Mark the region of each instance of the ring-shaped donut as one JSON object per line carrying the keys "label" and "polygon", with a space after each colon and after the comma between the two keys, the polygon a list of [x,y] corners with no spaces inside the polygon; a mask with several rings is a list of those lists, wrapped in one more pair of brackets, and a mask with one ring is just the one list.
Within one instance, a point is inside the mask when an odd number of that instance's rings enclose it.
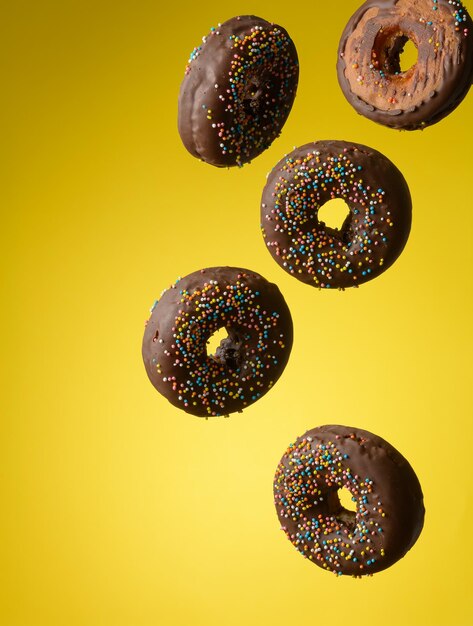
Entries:
{"label": "ring-shaped donut", "polygon": [[[465,97],[473,80],[473,23],[462,3],[455,0],[367,0],[351,17],[342,35],[339,46],[337,68],[339,83],[346,98],[359,113],[374,121],[392,128],[410,130],[420,129],[436,123],[456,108]],[[417,48],[417,62],[405,71],[401,71],[400,56],[407,40],[411,40]]]}
{"label": "ring-shaped donut", "polygon": [[192,52],[179,93],[178,129],[184,145],[192,155],[210,164],[220,167],[241,166],[253,159],[270,146],[274,139],[279,135],[291,109],[296,94],[299,71],[298,58],[294,44],[285,29],[256,16],[241,16],[230,19],[212,30],[201,45]]}
{"label": "ring-shaped donut", "polygon": [[[411,222],[411,198],[407,184],[402,174],[389,159],[377,151],[364,145],[338,141],[320,141],[299,147],[282,159],[269,174],[262,196],[261,215],[262,232],[269,251],[280,266],[291,275],[308,284],[320,288],[344,288],[359,285],[376,277],[388,268],[400,254],[408,238]],[[334,198],[342,198],[348,206],[349,214],[340,230],[329,227],[318,219],[318,211],[323,204]]]}
{"label": "ring-shaped donut", "polygon": [[[147,373],[154,387],[174,405],[191,414],[201,417],[225,415],[242,410],[255,402],[271,388],[284,370],[292,348],[293,328],[290,312],[278,287],[256,273],[242,268],[214,267],[197,271],[179,280],[163,294],[155,304],[145,329],[142,347],[142,354]],[[211,336],[223,327],[228,333],[214,354],[208,354],[207,343]]]}
{"label": "ring-shaped donut", "polygon": [[[390,444],[380,437],[364,430],[344,426],[330,425],[311,429],[292,443],[283,456],[276,470],[274,482],[275,505],[282,528],[292,543],[303,556],[324,569],[339,575],[365,576],[384,570],[403,557],[416,541],[423,527],[424,513],[423,494],[416,474],[406,459]],[[349,510],[340,503],[339,489],[348,489],[357,511]]]}

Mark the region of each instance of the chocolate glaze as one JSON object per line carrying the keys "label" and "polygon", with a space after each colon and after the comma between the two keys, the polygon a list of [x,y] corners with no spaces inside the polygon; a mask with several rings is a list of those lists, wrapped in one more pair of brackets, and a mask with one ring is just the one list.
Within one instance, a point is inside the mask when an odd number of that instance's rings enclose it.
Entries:
{"label": "chocolate glaze", "polygon": [[178,130],[185,146],[192,155],[218,167],[240,166],[250,161],[266,149],[280,133],[290,111],[296,94],[299,69],[296,49],[287,32],[281,27],[254,16],[241,16],[230,19],[211,31],[200,47],[195,49],[190,58],[179,93]]}
{"label": "chocolate glaze", "polygon": [[[414,471],[406,459],[390,444],[380,437],[364,430],[338,425],[328,425],[309,430],[287,449],[277,468],[274,481],[275,506],[283,530],[301,554],[319,566],[340,575],[364,576],[386,569],[405,555],[414,544],[422,531],[425,512],[421,487]],[[356,505],[356,511],[349,511],[341,505],[337,491],[342,488],[349,490]]]}
{"label": "chocolate glaze", "polygon": [[[278,287],[256,273],[246,269],[229,267],[213,267],[195,272],[179,280],[170,288],[164,292],[153,308],[144,333],[142,353],[146,370],[154,387],[174,405],[191,414],[202,417],[224,415],[244,409],[264,395],[278,379],[286,366],[292,348],[293,328],[290,312]],[[207,353],[207,342],[216,331],[224,327],[228,332],[213,356]]]}
{"label": "chocolate glaze", "polygon": [[[421,129],[439,121],[455,109],[467,94],[473,79],[473,23],[462,3],[456,0],[367,0],[350,19],[342,35],[339,46],[337,68],[339,83],[346,98],[359,113],[378,123],[394,128],[409,130]],[[408,71],[400,72],[399,56],[408,38],[417,46],[418,60]]]}
{"label": "chocolate glaze", "polygon": [[[395,165],[381,153],[364,145],[339,141],[320,141],[299,147],[279,161],[270,173],[262,195],[261,216],[262,231],[268,250],[283,269],[303,282],[319,288],[344,288],[359,285],[374,278],[386,270],[398,257],[406,244],[411,224],[411,198],[406,181]],[[340,230],[328,227],[317,218],[320,207],[332,198],[341,198],[348,204],[349,214]]]}

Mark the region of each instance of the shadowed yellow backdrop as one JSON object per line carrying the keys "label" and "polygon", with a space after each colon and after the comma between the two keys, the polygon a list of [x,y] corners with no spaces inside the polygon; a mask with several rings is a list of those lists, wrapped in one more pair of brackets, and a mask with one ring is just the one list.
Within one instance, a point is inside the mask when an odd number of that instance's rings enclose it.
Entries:
{"label": "shadowed yellow backdrop", "polygon": [[[2,133],[1,177],[2,371],[0,462],[1,517],[0,626],[280,626],[299,623],[403,626],[472,626],[470,531],[473,508],[471,473],[472,406],[471,399],[472,141],[473,93],[450,117],[423,132],[401,133],[377,125],[357,115],[339,91],[335,69],[338,39],[358,0],[339,3],[246,1],[160,3],[153,0],[22,1],[5,4],[1,21]],[[404,172],[413,196],[413,230],[403,255],[385,274],[358,289],[320,293],[285,274],[267,253],[259,228],[259,200],[267,171],[294,146],[320,139],[341,139],[364,143],[384,152]],[[293,313],[296,340],[288,367],[273,391],[240,415],[206,421],[189,416],[168,404],[149,384],[140,356],[143,326],[155,297],[179,276],[212,265],[237,265],[256,270],[279,285]],[[274,470],[287,445],[307,429],[325,423],[342,423],[368,429],[386,438],[410,460],[423,486],[427,513],[424,531],[411,553],[389,570],[362,580],[335,577],[301,558],[280,531],[271,496]],[[210,28],[234,15],[252,13],[285,26],[297,45],[301,68],[298,96],[282,135],[267,152],[242,169],[220,170],[195,160],[184,150],[176,130],[177,94],[188,55]]]}

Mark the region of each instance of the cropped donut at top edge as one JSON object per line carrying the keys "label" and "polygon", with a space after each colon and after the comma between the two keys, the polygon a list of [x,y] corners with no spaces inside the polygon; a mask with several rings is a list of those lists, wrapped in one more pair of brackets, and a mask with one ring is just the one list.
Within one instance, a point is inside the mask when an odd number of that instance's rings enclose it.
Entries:
{"label": "cropped donut at top edge", "polygon": [[293,42],[284,28],[255,16],[239,16],[220,24],[209,33],[191,55],[180,90],[179,98],[178,129],[184,145],[192,155],[210,164],[220,167],[241,166],[253,159],[270,146],[281,130],[289,114],[296,94],[299,72],[297,52]]}
{"label": "cropped donut at top edge", "polygon": [[[291,542],[303,556],[324,569],[339,575],[365,576],[384,570],[403,557],[416,541],[423,527],[424,515],[423,494],[416,474],[406,459],[390,444],[382,438],[367,431],[346,426],[328,425],[310,430],[291,444],[278,465],[274,480],[275,505],[282,528]],[[338,493],[340,489],[348,489],[357,511],[347,510],[341,503]]]}
{"label": "cropped donut at top edge", "polygon": [[[285,368],[292,348],[293,328],[290,312],[279,288],[256,273],[246,269],[229,267],[214,267],[197,271],[179,280],[163,294],[155,304],[145,329],[142,351],[146,371],[154,387],[174,405],[193,415],[204,417],[224,415],[241,410],[257,401],[273,386]],[[207,343],[211,336],[222,328],[227,329],[228,337],[222,340],[214,355],[207,352]]]}
{"label": "cropped donut at top edge", "polygon": [[[473,81],[473,23],[462,3],[455,0],[367,0],[351,17],[342,35],[339,46],[337,68],[339,82],[344,95],[357,112],[374,121],[392,128],[410,130],[420,129],[436,123],[453,111],[466,96]],[[408,39],[417,47],[417,62],[407,70],[402,71],[400,56]]]}
{"label": "cropped donut at top edge", "polygon": [[[262,195],[261,214],[261,226],[267,248],[279,265],[294,277],[314,287],[342,289],[367,282],[385,271],[400,255],[408,238],[411,222],[411,197],[406,181],[395,165],[381,153],[364,145],[340,141],[320,141],[299,147],[279,161],[270,173]],[[348,206],[349,214],[340,230],[329,227],[318,219],[318,211],[322,205],[334,198],[342,198]]]}

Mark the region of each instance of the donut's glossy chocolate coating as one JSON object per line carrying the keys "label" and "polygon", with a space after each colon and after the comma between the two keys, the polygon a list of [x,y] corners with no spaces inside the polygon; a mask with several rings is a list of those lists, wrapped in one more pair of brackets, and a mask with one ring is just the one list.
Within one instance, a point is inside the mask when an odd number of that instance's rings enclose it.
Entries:
{"label": "donut's glossy chocolate coating", "polygon": [[[200,417],[223,415],[242,410],[256,401],[272,387],[284,370],[292,348],[293,328],[290,312],[278,287],[256,273],[246,269],[229,267],[214,267],[195,272],[179,280],[163,294],[153,308],[144,333],[142,353],[146,370],[154,387],[173,404],[187,412]],[[207,353],[207,342],[216,331],[224,326],[229,336],[223,340],[213,356]]]}
{"label": "donut's glossy chocolate coating", "polygon": [[[423,494],[416,474],[406,459],[390,444],[378,436],[366,431],[345,426],[329,425],[311,429],[292,444],[282,458],[277,468],[274,481],[275,506],[283,530],[301,554],[319,566],[338,575],[364,576],[386,569],[405,555],[416,541],[423,527],[424,515]],[[356,506],[356,511],[347,510],[341,505],[338,492],[342,488],[348,489]]]}
{"label": "donut's glossy chocolate coating", "polygon": [[[299,147],[281,160],[270,173],[262,195],[261,218],[262,231],[269,251],[280,266],[296,278],[318,288],[345,288],[359,285],[378,276],[394,262],[404,248],[410,231],[411,219],[411,197],[406,181],[395,165],[386,157],[377,151],[364,145],[338,141],[320,141]],[[348,204],[349,214],[340,230],[328,227],[318,219],[318,209],[332,198],[341,198]]]}
{"label": "donut's glossy chocolate coating", "polygon": [[243,16],[230,19],[211,31],[201,46],[193,51],[180,90],[179,98],[178,129],[184,145],[192,155],[215,166],[221,167],[240,166],[250,161],[266,149],[280,133],[290,111],[296,94],[299,69],[296,49],[287,32],[281,27],[254,16]]}
{"label": "donut's glossy chocolate coating", "polygon": [[[462,3],[454,0],[367,0],[350,19],[342,35],[339,46],[337,68],[339,83],[346,98],[359,113],[374,121],[392,128],[410,130],[420,129],[438,122],[456,108],[467,94],[473,79],[473,23]],[[406,71],[400,71],[400,55],[408,38],[415,43],[418,51],[418,61]]]}

